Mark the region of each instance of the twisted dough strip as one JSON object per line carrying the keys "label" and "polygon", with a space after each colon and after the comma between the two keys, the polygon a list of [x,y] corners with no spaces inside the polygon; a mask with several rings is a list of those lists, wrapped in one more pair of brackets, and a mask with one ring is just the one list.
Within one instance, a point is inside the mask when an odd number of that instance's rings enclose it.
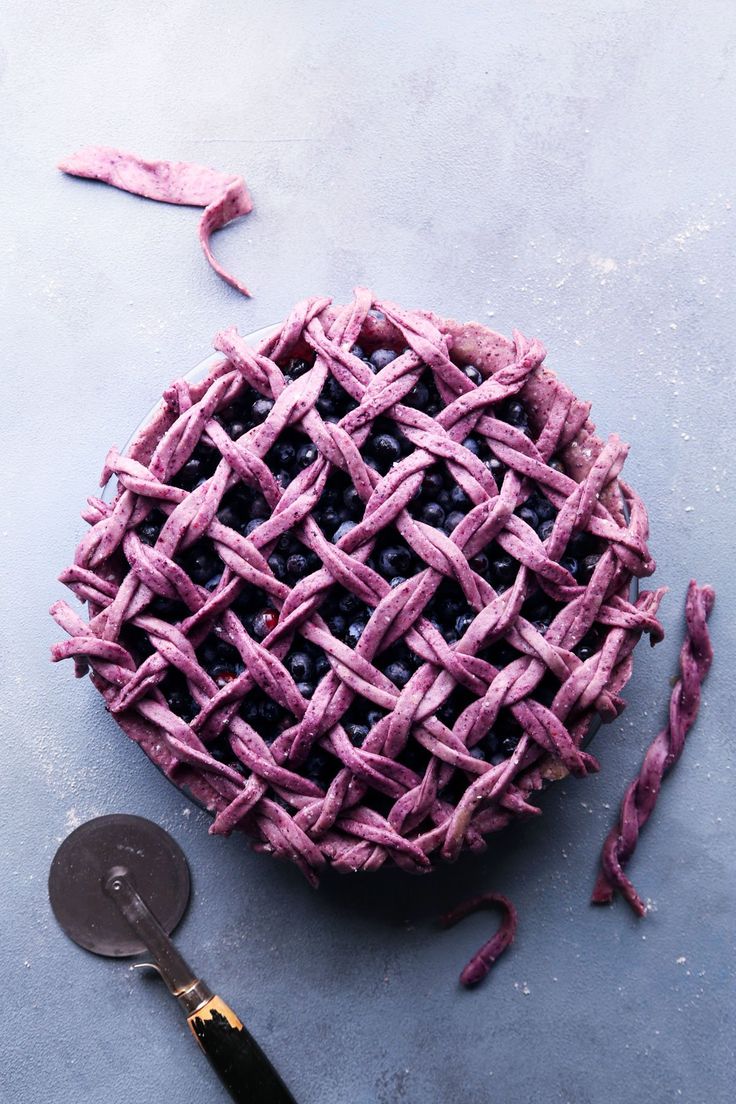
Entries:
{"label": "twisted dough strip", "polygon": [[601,855],[601,868],[591,898],[592,904],[610,903],[616,890],[620,892],[636,914],[643,917],[646,908],[623,869],[636,848],[640,831],[654,811],[663,779],[681,756],[688,732],[696,720],[700,704],[702,684],[711,665],[713,652],[706,622],[714,606],[715,594],[710,586],[699,587],[694,579],[688,586],[685,611],[686,633],[680,653],[681,674],[671,693],[668,725],[656,736],[646,752],[640,771],[627,789],[621,805],[618,822],[613,826],[604,843]]}
{"label": "twisted dough strip", "polygon": [[518,923],[517,911],[511,901],[503,895],[489,892],[472,898],[462,903],[444,915],[441,919],[442,927],[450,928],[469,915],[481,909],[490,908],[499,908],[502,912],[502,921],[496,932],[471,958],[460,974],[460,982],[467,988],[473,987],[485,978],[494,964],[514,940]]}
{"label": "twisted dough strip", "polygon": [[[550,774],[596,770],[596,761],[579,747],[594,711],[616,717],[623,704],[617,693],[629,676],[632,649],[642,632],[662,635],[655,615],[662,591],[642,592],[634,604],[628,598],[631,576],[651,574],[646,513],[636,494],[617,480],[627,449],[615,436],[601,446],[587,421],[588,409],[540,367],[545,350],[517,333],[512,340],[383,303],[359,288],[352,303],[336,309],[325,299],[305,300],[257,351],[230,330],[215,343],[227,356],[200,385],[177,381],[126,457],[110,451],[102,478],[118,477],[118,493],[110,505],[93,498],[85,515],[92,526],[62,578],[90,610],[87,624],[62,602],[52,612],[71,639],[53,648],[53,659],[72,657],[80,674],[88,669],[119,723],[170,776],[215,811],[214,832],[245,828],[259,848],[292,857],[309,876],[326,860],[340,870],[374,869],[389,859],[412,870],[426,869],[434,852],[452,858],[516,816],[539,813],[527,798]],[[445,463],[472,506],[451,537],[413,518],[406,508],[431,464]],[[332,469],[345,471],[365,503],[364,518],[335,545],[326,539],[312,516]],[[318,609],[333,584],[341,583],[373,612],[355,650],[331,635]],[[456,582],[477,615],[461,640],[450,646],[423,613],[444,578]],[[367,562],[379,534],[388,527],[397,530],[426,567],[394,590]],[[285,429],[296,426],[316,444],[318,457],[284,489],[277,483],[263,458]],[[272,513],[247,538],[217,521],[221,499],[239,481],[262,490]],[[365,462],[360,451],[378,415],[389,415],[415,449],[382,477]],[[305,701],[283,662],[296,632],[324,650],[332,668]],[[295,721],[269,745],[237,712],[255,686],[287,705]],[[273,576],[267,560],[279,537],[292,531],[323,565],[291,588]],[[247,385],[275,402],[265,421],[232,442],[215,417]],[[274,630],[261,642],[251,639],[229,607],[245,585],[263,590],[280,615]],[[496,766],[470,754],[503,708],[511,712],[525,732],[512,756]],[[200,664],[195,651],[212,630],[238,650],[245,671],[220,690]],[[588,530],[606,547],[588,585],[580,585],[559,562],[573,529]],[[174,558],[206,535],[224,564],[222,579],[211,593],[194,583]],[[493,539],[520,564],[515,583],[500,594],[468,562]],[[214,475],[189,493],[170,482],[202,439],[222,456]],[[402,638],[423,661],[404,688],[396,688],[374,662],[381,652]],[[357,693],[388,712],[358,749],[349,740],[341,720]],[[359,336],[378,343],[389,331],[409,348],[375,376],[350,350]],[[559,509],[551,536],[544,542],[514,512],[535,486]],[[200,713],[188,724],[170,711],[159,685],[172,667],[185,676]],[[323,421],[315,402],[330,373],[358,404],[336,424]],[[446,406],[435,419],[403,403],[428,363]],[[563,607],[544,636],[521,615],[522,604],[537,584]],[[495,405],[520,393],[538,421],[536,441],[492,415]],[[301,776],[300,763],[319,745],[336,757],[337,771],[326,791]],[[461,443],[472,432],[485,439],[508,469],[499,487],[483,463]],[[145,631],[155,652],[138,666],[119,639],[126,623]],[[458,684],[475,698],[450,729],[435,714]],[[315,352],[315,367],[290,383],[278,363],[306,345]],[[155,595],[181,601],[189,612],[177,626],[154,617],[147,608]],[[572,651],[595,622],[608,629],[601,650],[583,662]],[[167,518],[154,547],[143,543],[135,530],[155,505]],[[208,746],[224,732],[247,777],[209,755]],[[520,657],[498,669],[478,653],[505,638]],[[422,775],[399,760],[410,738],[431,755]],[[471,777],[457,807],[440,795],[457,769]],[[549,707],[535,700],[534,692],[548,670],[559,680],[560,689]],[[475,386],[449,356],[451,347],[457,357],[476,361],[486,378]],[[391,810],[382,817],[366,802],[372,789],[391,799]],[[567,449],[565,471],[549,465],[550,457]],[[621,511],[617,488],[628,507],[628,521]],[[462,350],[470,333],[477,348]]]}
{"label": "twisted dough strip", "polygon": [[216,261],[209,244],[213,231],[220,229],[236,218],[249,213],[254,207],[243,177],[228,174],[192,163],[160,160],[152,161],[110,147],[85,147],[61,162],[58,167],[63,173],[98,180],[134,194],[166,203],[205,207],[199,226],[200,243],[210,265],[222,279],[245,296],[251,297],[247,287],[230,274]]}

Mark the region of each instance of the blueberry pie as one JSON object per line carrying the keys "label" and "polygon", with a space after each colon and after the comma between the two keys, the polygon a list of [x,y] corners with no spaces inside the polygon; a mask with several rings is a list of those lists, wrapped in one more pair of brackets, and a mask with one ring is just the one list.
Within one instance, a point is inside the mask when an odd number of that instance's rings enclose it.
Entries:
{"label": "blueberry pie", "polygon": [[624,707],[619,694],[631,672],[633,648],[643,632],[659,639],[658,591],[631,596],[631,580],[652,573],[646,512],[638,496],[619,478],[627,448],[615,435],[603,444],[588,419],[588,409],[544,365],[540,343],[380,302],[360,288],[344,308],[320,298],[306,300],[255,351],[233,329],[219,335],[214,345],[223,355],[201,383],[176,382],[124,455],[110,451],[102,478],[118,482],[110,503],[91,498],[85,517],[91,526],[61,579],[87,607],[88,620],[61,601],[51,611],[69,638],[53,648],[53,659],[73,657],[79,675],[88,671],[118,723],[168,775],[214,813],[213,833],[244,829],[256,848],[294,860],[311,879],[326,862],[339,871],[373,870],[390,861],[414,872],[484,845],[484,837],[517,817],[535,814],[534,794],[547,780],[597,769],[583,742],[595,714],[609,721]]}

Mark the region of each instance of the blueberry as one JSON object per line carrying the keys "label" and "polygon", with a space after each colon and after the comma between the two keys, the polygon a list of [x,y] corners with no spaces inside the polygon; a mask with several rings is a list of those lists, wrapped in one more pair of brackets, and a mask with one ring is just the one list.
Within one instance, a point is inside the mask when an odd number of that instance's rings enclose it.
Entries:
{"label": "blueberry", "polygon": [[548,520],[541,523],[538,530],[538,535],[542,541],[546,541],[552,533],[555,524],[554,520]]}
{"label": "blueberry", "polygon": [[191,486],[198,482],[202,473],[202,464],[197,458],[192,457],[184,464],[178,473],[181,481]]}
{"label": "blueberry", "polygon": [[391,588],[395,588],[399,586],[406,581],[405,576],[397,575],[389,580]]}
{"label": "blueberry", "polygon": [[303,375],[309,370],[310,366],[307,361],[301,358],[292,358],[286,368],[285,374],[288,379],[293,380]]}
{"label": "blueberry", "polygon": [[364,350],[357,344],[353,345],[351,352],[354,356],[362,360],[365,356]]}
{"label": "blueberry", "polygon": [[147,521],[140,525],[137,530],[138,535],[141,541],[146,544],[151,546],[155,544],[160,532],[161,526],[155,522]]}
{"label": "blueberry", "polygon": [[331,670],[331,665],[325,653],[319,652],[314,662],[315,674],[317,678],[321,678]]}
{"label": "blueberry", "polygon": [[545,635],[549,627],[549,623],[543,620],[536,620],[531,622],[532,626],[542,635]]}
{"label": "blueberry", "polygon": [[385,672],[386,676],[399,688],[403,687],[410,679],[411,673],[408,666],[404,663],[400,661],[394,661],[387,665]]}
{"label": "blueberry", "polygon": [[477,456],[480,454],[480,443],[477,437],[470,435],[464,439],[462,443],[465,448],[472,453]]}
{"label": "blueberry", "polygon": [[350,592],[345,592],[340,598],[338,602],[338,607],[341,613],[347,614],[356,612],[362,604],[359,598]]}
{"label": "blueberry", "polygon": [[230,667],[220,664],[216,664],[209,673],[220,689],[237,678],[237,672]]}
{"label": "blueberry", "polygon": [[346,632],[345,641],[349,646],[355,648],[366,627],[367,623],[366,619],[356,619],[349,624]]}
{"label": "blueberry", "polygon": [[257,639],[264,639],[276,626],[278,622],[278,612],[271,608],[267,608],[260,611],[254,615],[252,623],[253,627],[253,633]]}
{"label": "blueberry", "polygon": [[362,509],[363,504],[359,494],[355,487],[351,485],[344,490],[342,498],[345,507],[351,514],[358,514]]}
{"label": "blueberry", "polygon": [[236,509],[232,506],[225,506],[220,508],[217,513],[218,522],[232,529],[238,529],[240,525],[240,518]]}
{"label": "blueberry", "polygon": [[446,511],[450,509],[451,505],[451,500],[450,491],[443,487],[436,495],[436,501]]}
{"label": "blueberry", "polygon": [[542,492],[531,496],[527,502],[528,506],[535,510],[541,522],[553,519],[557,513],[556,509],[547,497]]}
{"label": "blueberry", "polygon": [[286,564],[288,575],[295,579],[301,579],[307,572],[307,559],[302,553],[294,553],[289,555]]}
{"label": "blueberry", "polygon": [[396,359],[399,354],[387,348],[382,348],[374,351],[370,357],[370,362],[375,371],[379,371],[386,367],[391,362]]}
{"label": "blueberry", "polygon": [[505,555],[499,555],[491,561],[491,569],[495,579],[499,582],[504,583],[510,583],[516,574],[517,566],[516,562],[509,556]]}
{"label": "blueberry", "polygon": [[601,558],[600,554],[592,554],[584,558],[582,562],[582,577],[583,581],[587,581],[591,577]]}
{"label": "blueberry", "polygon": [[321,510],[319,516],[323,529],[332,533],[339,523],[340,519],[337,510],[333,507],[328,505]]}
{"label": "blueberry", "polygon": [[425,384],[418,382],[403,399],[404,404],[416,409],[422,410],[426,407],[429,397],[429,391]]}
{"label": "blueberry", "polygon": [[474,620],[474,615],[465,612],[458,617],[455,623],[455,631],[459,637],[463,636]]}
{"label": "blueberry", "polygon": [[353,723],[346,725],[346,732],[352,744],[357,747],[362,746],[369,733],[369,729],[366,725]]}
{"label": "blueberry", "polygon": [[489,567],[489,559],[486,553],[480,552],[470,560],[470,566],[476,573],[484,575],[487,571]]}
{"label": "blueberry", "polygon": [[257,701],[250,698],[242,703],[240,710],[240,715],[247,723],[252,725],[258,719],[259,713],[259,707]]}
{"label": "blueberry", "polygon": [[407,575],[411,567],[412,557],[410,551],[406,548],[402,546],[390,546],[381,550],[378,557],[379,571],[388,577],[392,577],[398,574]]}
{"label": "blueberry", "polygon": [[468,364],[462,368],[462,370],[469,380],[477,386],[481,384],[484,379],[478,369],[473,364]]}
{"label": "blueberry", "polygon": [[297,688],[304,698],[309,699],[313,696],[315,688],[313,683],[305,681],[297,682]]}
{"label": "blueberry", "polygon": [[278,721],[281,711],[276,702],[268,698],[264,698],[260,703],[258,709],[259,716],[262,721],[269,725],[273,725]]}
{"label": "blueberry", "polygon": [[220,582],[222,578],[222,572],[218,572],[206,580],[204,584],[205,588],[209,591],[213,590],[217,587]]}
{"label": "blueberry", "polygon": [[284,581],[286,574],[286,562],[283,556],[275,553],[268,557],[268,564],[273,574],[280,581]]}
{"label": "blueberry", "polygon": [[518,516],[522,521],[533,529],[536,529],[539,523],[539,518],[535,510],[525,504],[518,510]]}
{"label": "blueberry", "polygon": [[373,438],[371,442],[371,450],[375,458],[386,467],[397,461],[401,454],[401,447],[399,442],[395,436],[387,433],[380,433]]}
{"label": "blueberry", "polygon": [[190,576],[195,583],[203,584],[216,572],[219,565],[219,559],[215,557],[210,553],[204,552],[200,552],[191,560],[188,568]]}
{"label": "blueberry", "polygon": [[267,417],[274,405],[272,400],[265,398],[258,398],[253,404],[251,411],[251,415],[254,422],[259,423],[263,421]]}
{"label": "blueberry", "polygon": [[301,651],[297,651],[288,656],[285,661],[285,666],[292,676],[294,680],[298,682],[307,680],[311,677],[313,669],[313,663],[311,657],[305,652]]}
{"label": "blueberry", "polygon": [[243,535],[247,537],[251,535],[257,527],[258,528],[264,519],[259,517],[260,518],[253,518],[249,521],[248,521],[243,530]]}
{"label": "blueberry", "polygon": [[345,536],[356,527],[357,523],[349,520],[343,522],[335,531],[332,537],[333,543],[337,543]]}
{"label": "blueberry", "polygon": [[280,467],[288,469],[293,463],[296,455],[296,451],[293,444],[287,441],[278,442],[274,449],[274,456],[276,461]]}
{"label": "blueberry", "polygon": [[430,501],[423,506],[421,513],[421,520],[430,526],[440,527],[443,523],[445,519],[445,511],[438,503]]}
{"label": "blueberry", "polygon": [[331,633],[337,637],[342,637],[346,629],[346,620],[341,614],[332,614],[326,617],[326,623]]}
{"label": "blueberry", "polygon": [[506,466],[495,456],[486,461],[486,466],[491,473],[497,485],[500,486],[506,472]]}
{"label": "blueberry", "polygon": [[422,491],[430,497],[442,491],[444,486],[444,479],[441,471],[435,470],[428,472],[425,476],[422,487]]}
{"label": "blueberry", "polygon": [[460,512],[455,510],[450,513],[445,520],[444,529],[447,534],[451,534],[454,530],[463,520],[465,515]]}
{"label": "blueberry", "polygon": [[385,714],[380,710],[373,709],[368,711],[366,715],[366,720],[370,728],[372,728],[382,720]]}
{"label": "blueberry", "polygon": [[451,502],[455,509],[466,511],[470,508],[471,504],[470,498],[460,486],[456,484],[452,489],[450,493]]}
{"label": "blueberry", "polygon": [[266,518],[270,516],[271,510],[264,496],[260,494],[256,494],[253,498],[250,507],[250,514],[251,518]]}
{"label": "blueberry", "polygon": [[527,413],[522,403],[518,401],[512,401],[508,403],[506,410],[506,419],[512,426],[521,427],[527,424],[528,420]]}
{"label": "blueberry", "polygon": [[246,427],[244,423],[238,420],[230,423],[226,428],[231,439],[236,440],[243,436],[246,431]]}
{"label": "blueberry", "polygon": [[296,455],[296,465],[299,470],[305,469],[317,459],[317,448],[312,442],[300,446]]}
{"label": "blueberry", "polygon": [[570,572],[574,577],[577,573],[579,565],[577,560],[573,557],[569,556],[563,556],[560,561],[560,565]]}

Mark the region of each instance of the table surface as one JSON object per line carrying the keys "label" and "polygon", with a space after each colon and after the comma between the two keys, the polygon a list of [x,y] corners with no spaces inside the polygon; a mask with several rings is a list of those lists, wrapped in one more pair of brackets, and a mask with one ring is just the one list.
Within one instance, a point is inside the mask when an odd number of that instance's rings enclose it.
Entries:
{"label": "table surface", "polygon": [[[731,409],[733,384],[736,11],[724,0],[565,0],[542,2],[311,3],[46,1],[33,22],[21,0],[5,3],[0,51],[4,376],[2,510],[2,710],[0,950],[8,1027],[1,1099],[44,1103],[224,1099],[160,983],[78,950],[56,928],[45,897],[48,865],[59,842],[76,824],[101,813],[127,811],[156,819],[180,841],[192,865],[194,894],[178,943],[205,977],[229,998],[276,1061],[302,1104],[427,1104],[635,1100],[716,1104],[730,1100],[734,1073],[733,522]],[[314,893],[295,870],[251,853],[243,840],[208,837],[207,823],[118,731],[89,683],[48,662],[48,647],[59,635],[46,610],[64,591],[56,579],[85,527],[77,517],[111,443],[121,444],[167,383],[206,356],[213,333],[234,322],[244,333],[278,320],[298,298],[319,292],[342,300],[360,282],[389,299],[540,336],[552,365],[592,407],[601,432],[617,431],[632,444],[628,475],[650,507],[657,582],[672,587],[661,610],[668,637],[658,649],[640,648],[624,716],[595,739],[601,774],[562,784],[542,798],[544,817],[493,839],[487,853],[420,880],[396,873],[325,880]],[[638,922],[621,903],[606,911],[587,906],[598,849],[624,787],[662,720],[679,647],[685,585],[691,574],[719,588],[712,628],[717,656],[697,727],[643,837],[631,871],[652,911]],[[255,292],[248,302],[217,279],[198,251],[195,211],[152,203],[56,172],[58,158],[93,142],[205,163],[246,175],[256,210],[215,237],[215,251]],[[510,894],[521,913],[518,942],[483,986],[468,994],[457,985],[458,969],[495,923],[487,914],[441,934],[435,916],[468,893],[491,888]]]}

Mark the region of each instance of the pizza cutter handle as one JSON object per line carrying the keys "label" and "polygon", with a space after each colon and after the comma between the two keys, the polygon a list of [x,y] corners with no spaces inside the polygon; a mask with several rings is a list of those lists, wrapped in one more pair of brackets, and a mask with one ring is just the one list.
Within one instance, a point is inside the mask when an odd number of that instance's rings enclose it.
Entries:
{"label": "pizza cutter handle", "polygon": [[236,1104],[297,1104],[262,1050],[227,1003],[218,996],[213,996],[188,1017],[188,1023],[199,1045]]}

